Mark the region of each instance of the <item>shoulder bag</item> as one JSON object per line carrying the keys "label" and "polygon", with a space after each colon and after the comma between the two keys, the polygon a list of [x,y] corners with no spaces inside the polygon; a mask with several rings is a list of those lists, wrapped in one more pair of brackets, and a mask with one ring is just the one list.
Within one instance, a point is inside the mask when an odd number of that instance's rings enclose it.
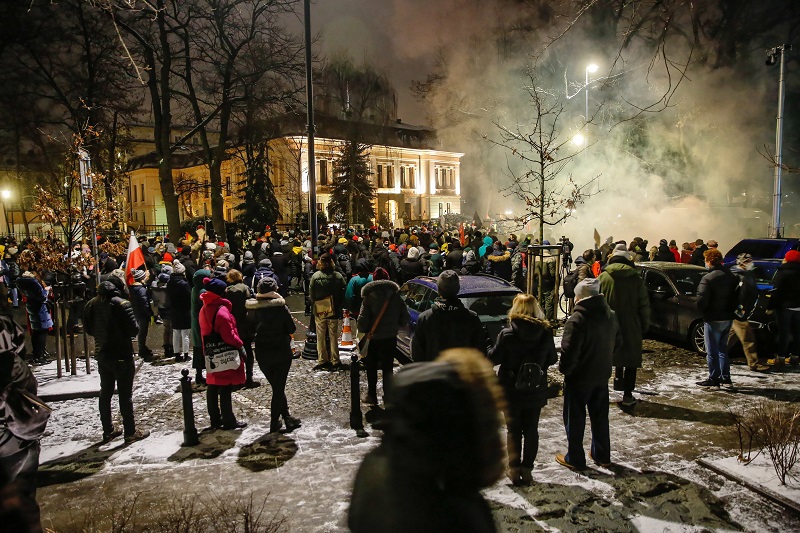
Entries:
{"label": "shoulder bag", "polygon": [[212,332],[203,337],[203,345],[206,369],[208,373],[214,373],[229,370],[233,370],[238,369],[241,363],[240,356],[240,350],[226,343],[222,338],[220,334],[214,331],[215,322],[218,312],[218,310],[212,321]]}
{"label": "shoulder bag", "polygon": [[366,357],[368,353],[369,344],[374,333],[382,318],[385,313],[388,306],[390,300],[388,298],[384,303],[382,308],[377,317],[370,330],[359,343],[359,352],[362,358]]}

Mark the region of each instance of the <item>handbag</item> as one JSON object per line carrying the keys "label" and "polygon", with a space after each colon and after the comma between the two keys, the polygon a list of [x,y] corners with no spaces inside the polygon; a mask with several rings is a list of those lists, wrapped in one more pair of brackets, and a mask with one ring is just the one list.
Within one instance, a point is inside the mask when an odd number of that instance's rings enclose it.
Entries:
{"label": "handbag", "polygon": [[369,345],[372,337],[386,310],[390,301],[387,299],[384,303],[382,308],[380,312],[368,333],[363,337],[359,343],[359,352],[362,358],[367,357]]}
{"label": "handbag", "polygon": [[51,413],[53,409],[36,395],[21,388],[10,385],[0,394],[0,403],[5,409],[5,425],[11,434],[24,441],[31,441],[40,439],[44,432]]}
{"label": "handbag", "polygon": [[220,334],[214,331],[215,322],[218,312],[212,321],[212,332],[203,337],[203,345],[206,369],[207,373],[215,373],[230,370],[238,369],[241,363],[240,354],[240,350],[228,344],[222,339]]}
{"label": "handbag", "polygon": [[326,297],[319,300],[314,301],[314,313],[317,318],[325,319],[332,318],[335,316],[333,300],[332,294]]}

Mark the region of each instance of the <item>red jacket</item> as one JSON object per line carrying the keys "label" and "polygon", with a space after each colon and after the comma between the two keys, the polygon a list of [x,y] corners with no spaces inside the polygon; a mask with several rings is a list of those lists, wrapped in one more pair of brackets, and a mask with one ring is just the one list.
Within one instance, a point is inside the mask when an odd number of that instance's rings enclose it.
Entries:
{"label": "red jacket", "polygon": [[[230,301],[210,291],[206,291],[199,296],[203,304],[199,316],[200,331],[202,338],[211,333],[213,321],[214,331],[219,334],[224,342],[236,348],[241,348],[243,343],[239,336],[235,320],[231,312],[232,305]],[[240,385],[245,383],[244,359],[242,356],[238,369],[207,373],[206,380],[209,385],[217,385],[221,386],[232,385]]]}
{"label": "red jacket", "polygon": [[682,261],[681,256],[681,252],[676,248],[678,247],[669,247],[672,252],[675,258],[675,262],[677,263],[681,263]]}

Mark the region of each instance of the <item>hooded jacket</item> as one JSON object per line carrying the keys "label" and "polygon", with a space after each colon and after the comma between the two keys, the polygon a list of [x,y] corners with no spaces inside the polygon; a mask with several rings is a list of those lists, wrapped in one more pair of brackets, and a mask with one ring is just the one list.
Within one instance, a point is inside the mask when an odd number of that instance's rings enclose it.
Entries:
{"label": "hooded jacket", "polygon": [[170,303],[170,316],[173,329],[190,329],[192,325],[192,289],[184,274],[172,273],[166,287],[166,293]]}
{"label": "hooded jacket", "polygon": [[425,266],[419,256],[412,258],[410,255],[400,261],[400,284],[414,278],[425,274]]}
{"label": "hooded jacket", "polygon": [[260,366],[264,367],[270,364],[292,359],[291,336],[296,330],[296,326],[284,299],[277,293],[272,292],[264,294],[259,294],[247,300],[246,305],[248,321],[255,337],[255,355]]}
{"label": "hooded jacket", "polygon": [[249,288],[242,282],[226,287],[225,298],[231,302],[232,306],[232,313],[236,322],[240,337],[243,339],[252,340],[253,334],[247,320],[247,312],[246,303],[252,294]]}
{"label": "hooded jacket", "polygon": [[794,262],[784,262],[778,268],[773,278],[773,284],[774,290],[771,294],[769,305],[770,309],[789,309],[800,308],[800,263]]}
{"label": "hooded jacket", "polygon": [[512,278],[511,275],[512,270],[511,259],[511,253],[507,250],[503,251],[497,250],[493,250],[486,258],[487,272],[510,282]]}
{"label": "hooded jacket", "polygon": [[[213,331],[219,334],[224,342],[233,347],[239,349],[243,348],[243,343],[238,334],[235,320],[231,311],[231,302],[210,291],[206,291],[199,295],[203,304],[199,314],[199,326],[201,337],[208,335]],[[240,385],[245,383],[245,358],[240,356],[240,364],[238,368],[216,372],[207,372],[206,380],[209,385],[227,386],[232,385]]]}
{"label": "hooded jacket", "polygon": [[562,338],[562,353],[559,365],[560,370],[565,377],[565,386],[588,388],[599,386],[606,386],[611,375],[614,356],[623,343],[620,327],[615,315],[601,294],[580,300],[576,303],[572,314],[566,322]]}
{"label": "hooded jacket", "polygon": [[649,296],[639,271],[623,262],[609,264],[599,278],[601,292],[611,308],[615,312],[623,338],[622,348],[615,353],[614,366],[636,368],[641,367],[642,361],[642,340],[650,325],[651,310]]}
{"label": "hooded jacket", "polygon": [[493,242],[492,238],[489,236],[483,237],[483,245],[479,249],[477,258],[479,262],[488,254],[486,252],[491,253]]}
{"label": "hooded jacket", "polygon": [[48,292],[37,279],[33,277],[22,276],[17,281],[17,288],[26,298],[26,309],[32,330],[38,330],[48,329],[53,326],[53,321],[47,308],[46,304]]}
{"label": "hooded jacket", "polygon": [[388,302],[386,309],[373,334],[374,339],[389,339],[396,338],[399,329],[409,323],[410,318],[408,309],[400,297],[398,285],[390,280],[376,280],[365,285],[361,291],[361,295],[363,299],[358,318],[358,326],[359,332],[367,334],[373,326],[385,303]]}
{"label": "hooded jacket", "polygon": [[[552,330],[546,320],[525,316],[515,316],[510,318],[510,324],[499,333],[495,344],[489,351],[489,357],[493,364],[500,365],[498,377],[506,393],[506,399],[515,404],[525,406],[545,405],[547,400],[547,368],[557,362],[557,357]],[[539,390],[530,392],[519,391],[515,387],[516,376],[523,363],[535,363],[542,369],[542,376]]]}
{"label": "hooded jacket", "polygon": [[[202,347],[202,337],[200,331],[199,320],[199,316],[203,303],[200,298],[201,294],[204,290],[203,279],[211,276],[211,272],[206,269],[201,269],[196,271],[192,278],[191,300],[190,303],[191,319],[192,345],[198,347]],[[178,327],[173,324],[173,329]]]}
{"label": "hooded jacket", "polygon": [[120,293],[114,284],[109,281],[102,281],[98,288],[98,295],[92,299],[86,304],[83,321],[87,333],[94,337],[95,355],[98,359],[102,358],[111,359],[129,359],[133,357],[133,347],[131,339],[138,331],[138,324],[130,302],[120,297]]}
{"label": "hooded jacket", "polygon": [[341,319],[345,292],[346,288],[346,281],[342,274],[334,270],[318,270],[311,278],[309,286],[309,293],[311,301],[314,302],[332,296],[334,308],[334,316],[330,319]]}
{"label": "hooded jacket", "polygon": [[464,347],[476,348],[483,353],[487,354],[488,339],[484,328],[477,314],[467,309],[458,298],[445,300],[438,298],[431,308],[419,315],[412,342],[412,358],[415,362],[432,361],[444,350],[449,348]]}
{"label": "hooded jacket", "polygon": [[700,281],[697,292],[697,302],[698,308],[702,313],[704,322],[733,320],[735,316],[734,312],[738,304],[736,297],[736,290],[739,280],[726,266],[714,266]]}
{"label": "hooded jacket", "polygon": [[[353,316],[357,316],[361,309],[362,297],[362,291],[363,287],[373,280],[372,274],[364,273],[353,276],[348,282],[345,293],[344,300],[344,308],[348,310]],[[366,276],[362,275],[367,274]]]}

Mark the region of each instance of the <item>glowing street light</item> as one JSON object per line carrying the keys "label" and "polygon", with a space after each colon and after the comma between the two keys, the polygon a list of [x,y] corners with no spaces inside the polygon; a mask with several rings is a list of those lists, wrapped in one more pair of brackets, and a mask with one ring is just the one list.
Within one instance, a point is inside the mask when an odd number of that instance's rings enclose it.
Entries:
{"label": "glowing street light", "polygon": [[587,66],[585,70],[585,119],[586,125],[585,127],[586,131],[585,140],[588,146],[588,135],[589,113],[589,73],[593,74],[597,72],[599,68],[596,64],[592,63]]}
{"label": "glowing street light", "polygon": [[577,146],[582,146],[585,142],[585,138],[583,134],[579,133],[572,138],[572,143]]}
{"label": "glowing street light", "polygon": [[2,198],[4,216],[7,228],[7,231],[10,235],[11,229],[8,216],[7,207],[7,200],[9,200],[11,196],[11,191],[7,189],[3,189],[0,193],[0,197]]}

